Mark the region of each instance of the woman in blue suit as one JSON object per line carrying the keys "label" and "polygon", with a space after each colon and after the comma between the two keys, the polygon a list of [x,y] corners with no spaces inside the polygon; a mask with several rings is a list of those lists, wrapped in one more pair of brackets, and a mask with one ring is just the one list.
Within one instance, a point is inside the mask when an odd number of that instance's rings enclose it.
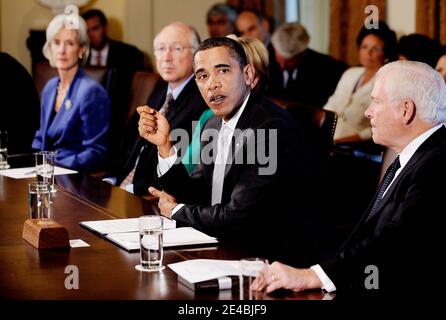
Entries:
{"label": "woman in blue suit", "polygon": [[92,172],[102,169],[106,160],[107,142],[107,133],[109,122],[109,100],[106,92],[99,83],[88,77],[78,65],[87,59],[89,45],[85,21],[78,16],[78,25],[74,25],[64,14],[55,16],[46,29],[47,40],[43,48],[43,53],[53,67],[57,68],[58,76],[48,82],[42,92],[42,102],[40,120],[40,128],[36,133],[32,146],[34,149],[50,151],[56,151],[55,161],[58,165],[84,172]]}

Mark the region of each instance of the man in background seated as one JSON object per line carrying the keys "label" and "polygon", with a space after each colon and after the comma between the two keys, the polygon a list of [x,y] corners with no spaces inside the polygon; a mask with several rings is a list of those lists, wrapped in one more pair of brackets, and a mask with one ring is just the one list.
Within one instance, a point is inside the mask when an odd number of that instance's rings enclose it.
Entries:
{"label": "man in background seated", "polygon": [[308,48],[310,38],[306,30],[301,24],[295,23],[287,23],[282,25],[273,33],[271,41],[275,50],[276,60],[280,67],[279,72],[270,74],[267,96],[317,107],[323,107],[329,98],[333,93],[342,74],[346,70],[347,65],[327,55],[322,54]]}
{"label": "man in background seated", "polygon": [[210,8],[207,13],[207,20],[208,32],[210,37],[223,37],[229,34],[235,33],[235,22],[237,17],[237,13],[235,9],[231,6],[227,4],[223,3],[217,3]]}
{"label": "man in background seated", "polygon": [[268,73],[269,75],[280,74],[281,70],[276,58],[275,54],[275,50],[271,42],[270,35],[268,31],[268,23],[266,19],[257,11],[251,10],[244,10],[237,15],[236,26],[237,30],[241,36],[245,36],[255,38],[259,40],[264,44],[268,51],[269,58]]}
{"label": "man in background seated", "polygon": [[134,46],[118,41],[110,39],[108,35],[108,23],[106,17],[102,11],[96,9],[92,9],[84,13],[82,17],[86,20],[88,36],[90,40],[90,51],[87,62],[87,66],[100,67],[106,67],[110,70],[103,83],[107,90],[111,101],[110,116],[109,139],[109,145],[108,149],[109,159],[116,159],[118,150],[116,141],[120,140],[125,128],[125,120],[127,117],[131,91],[131,84],[134,73],[146,69],[144,54]]}
{"label": "man in background seated", "polygon": [[289,250],[299,248],[301,253],[312,247],[309,232],[304,226],[307,192],[311,192],[309,183],[312,167],[309,157],[308,147],[302,137],[301,127],[282,109],[269,101],[256,96],[251,90],[253,75],[252,66],[247,64],[245,52],[239,43],[229,38],[209,38],[201,43],[194,56],[195,79],[202,96],[214,114],[207,122],[202,134],[201,162],[189,176],[183,164],[178,162],[177,148],[173,148],[169,138],[169,124],[159,112],[147,107],[138,108],[141,118],[139,124],[140,135],[157,146],[159,163],[157,168],[158,182],[164,192],[154,188],[149,189],[152,195],[158,197],[161,214],[176,220],[178,226],[190,226],[216,237],[221,241],[249,247],[263,256],[269,253],[289,254]]}
{"label": "man in background seated", "polygon": [[[193,78],[193,52],[198,46],[200,41],[199,36],[195,29],[183,23],[177,22],[168,25],[161,30],[154,40],[154,51],[158,73],[164,81],[157,84],[147,103],[150,107],[164,114],[173,129],[178,128],[184,129],[191,136],[193,120],[198,120],[201,114],[207,107]],[[129,123],[129,128],[122,145],[118,160],[114,165],[106,181],[113,183],[132,193],[139,195],[147,195],[149,186],[153,185],[157,162],[157,152],[156,148],[138,135],[138,125],[139,115],[135,114]]]}
{"label": "man in background seated", "polygon": [[267,292],[282,288],[298,291],[320,288],[330,292],[336,290],[340,293],[348,289],[361,293],[381,295],[392,294],[392,299],[423,298],[439,298],[444,287],[444,268],[438,261],[446,245],[444,235],[445,218],[444,213],[444,188],[439,186],[446,180],[446,129],[442,123],[446,120],[446,88],[440,75],[425,63],[406,61],[396,61],[383,66],[378,73],[371,97],[371,103],[365,114],[370,119],[374,141],[397,152],[398,156],[387,171],[377,193],[353,232],[334,257],[308,269],[299,269],[275,262],[255,281],[253,288],[259,290],[266,288]]}

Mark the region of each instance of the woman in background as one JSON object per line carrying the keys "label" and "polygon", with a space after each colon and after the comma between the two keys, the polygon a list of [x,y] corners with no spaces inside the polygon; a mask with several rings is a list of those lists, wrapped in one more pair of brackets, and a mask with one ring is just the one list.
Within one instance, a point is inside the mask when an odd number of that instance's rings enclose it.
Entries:
{"label": "woman in background", "polygon": [[372,29],[362,28],[357,37],[358,56],[361,66],[357,67],[352,67],[346,70],[339,81],[334,93],[329,99],[323,109],[334,111],[338,114],[338,120],[334,137],[334,143],[347,143],[371,140],[371,129],[369,121],[365,116],[364,113],[370,103],[370,96],[378,69],[386,63],[397,60],[398,56],[396,34],[383,22],[379,20],[379,29]]}
{"label": "woman in background", "polygon": [[89,51],[86,22],[78,16],[78,26],[74,27],[69,22],[66,15],[61,14],[53,18],[46,30],[46,42],[43,48],[43,54],[49,61],[51,66],[57,68],[58,76],[48,81],[42,92],[40,122],[40,128],[36,133],[32,146],[35,150],[56,151],[55,164],[83,172],[92,172],[102,169],[106,159],[107,143],[107,133],[109,122],[109,100],[106,92],[99,83],[88,77],[79,66],[80,62],[85,62]]}

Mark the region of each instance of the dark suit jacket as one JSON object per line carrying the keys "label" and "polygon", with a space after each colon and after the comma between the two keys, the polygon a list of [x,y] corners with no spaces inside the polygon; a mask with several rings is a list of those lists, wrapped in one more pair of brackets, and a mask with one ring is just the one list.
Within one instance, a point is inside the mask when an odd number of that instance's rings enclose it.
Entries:
{"label": "dark suit jacket", "polygon": [[317,52],[310,49],[306,49],[301,58],[298,68],[296,79],[292,81],[289,87],[285,88],[283,84],[283,73],[280,67],[270,70],[270,75],[269,79],[267,96],[297,102],[306,105],[320,107],[324,106],[328,99],[333,93],[340,78],[343,73],[348,67],[345,63],[338,61],[331,57]]}
{"label": "dark suit jacket", "polygon": [[56,163],[68,168],[85,172],[90,172],[103,169],[107,152],[107,132],[109,125],[109,100],[107,94],[100,84],[87,76],[83,70],[79,69],[75,76],[59,112],[52,118],[59,78],[55,77],[48,82],[42,92],[42,108],[40,118],[40,127],[36,134],[32,144],[33,149],[52,151],[57,151],[55,158]]}
{"label": "dark suit jacket", "polygon": [[[128,68],[132,72],[143,70],[144,66],[144,56],[142,52],[134,46],[118,41],[110,39],[108,42],[109,46],[109,50],[107,60],[107,66],[112,68],[117,67],[124,67]],[[90,54],[86,65],[90,65],[91,54]]]}
{"label": "dark suit jacket", "polygon": [[[157,148],[139,136],[138,129],[139,114],[135,114],[129,123],[129,133],[133,138],[132,147],[122,153],[124,157],[114,174],[117,178],[117,184],[119,185],[133,168],[142,147],[146,146],[144,153],[142,153],[135,172],[134,181],[134,193],[140,195],[144,195],[148,194],[148,187],[153,185],[155,172],[158,161]],[[178,97],[172,103],[166,116],[169,122],[171,129],[181,128],[187,131],[190,138],[192,130],[192,122],[198,120],[201,114],[207,107],[204,100],[202,98],[194,79],[192,78],[184,88]],[[167,92],[167,83],[161,81],[156,87],[148,100],[148,105],[158,110],[161,108],[165,100]]]}
{"label": "dark suit jacket", "polygon": [[[116,159],[118,156],[119,146],[116,142],[122,140],[122,134],[125,129],[125,122],[128,112],[131,90],[132,79],[135,72],[144,70],[144,55],[140,50],[133,46],[119,41],[108,40],[109,50],[107,60],[107,68],[109,69],[106,81],[108,93],[111,101],[110,116],[109,143],[108,142],[109,159]],[[91,53],[90,55],[86,65],[90,65]]]}
{"label": "dark suit jacket", "polygon": [[[269,136],[267,131],[265,140],[260,137],[255,129],[277,129],[277,154],[276,169],[273,174],[259,175],[259,159],[253,164],[247,164],[246,158],[242,164],[227,164],[222,194],[221,204],[211,206],[213,164],[198,164],[190,177],[181,163],[175,165],[158,180],[163,189],[177,198],[178,202],[188,204],[173,215],[179,226],[191,226],[210,235],[218,237],[220,241],[250,246],[263,255],[273,253],[278,256],[292,248],[310,248],[308,230],[302,227],[305,219],[305,195],[308,191],[306,182],[310,179],[311,165],[308,151],[299,126],[284,110],[267,100],[258,98],[252,92],[250,98],[237,124],[237,128],[246,133],[253,128],[255,133],[249,137],[259,139],[259,143],[269,146]],[[233,137],[231,158],[239,153],[249,150],[247,140],[240,139],[242,135]],[[220,130],[222,119],[214,116],[207,123],[203,132],[208,129]],[[202,157],[210,142],[202,142]]]}
{"label": "dark suit jacket", "polygon": [[15,154],[31,152],[31,144],[34,137],[35,133],[39,126],[39,122],[40,106],[39,97],[32,78],[25,68],[15,59],[6,53],[0,52],[0,89],[1,103],[0,130],[6,130],[8,133],[8,151],[10,155]]}
{"label": "dark suit jacket", "polygon": [[367,265],[376,265],[379,271],[379,289],[374,294],[397,293],[396,297],[406,298],[415,295],[419,299],[425,294],[429,297],[435,298],[434,292],[444,288],[444,268],[439,265],[440,256],[445,250],[444,230],[445,226],[444,191],[443,185],[446,178],[446,129],[442,127],[420,146],[387,191],[374,215],[368,220],[367,216],[374,202],[374,198],[370,206],[351,235],[334,258],[321,264],[324,270],[339,290],[350,289],[360,290],[364,293],[374,292],[369,290],[364,290],[364,281],[367,275],[364,271]]}

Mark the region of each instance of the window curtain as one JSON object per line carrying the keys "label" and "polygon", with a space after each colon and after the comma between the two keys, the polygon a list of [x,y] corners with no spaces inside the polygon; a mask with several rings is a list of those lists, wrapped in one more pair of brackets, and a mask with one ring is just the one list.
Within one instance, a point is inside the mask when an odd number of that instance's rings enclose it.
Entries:
{"label": "window curtain", "polygon": [[385,7],[386,0],[330,0],[330,32],[329,51],[332,56],[353,66],[358,64],[356,38],[366,19],[369,14],[364,13],[366,6],[371,5],[377,6],[379,11],[379,19],[385,21],[386,16]]}
{"label": "window curtain", "polygon": [[416,5],[416,33],[423,34],[432,38],[440,41],[443,45],[446,44],[446,0],[417,0]]}

